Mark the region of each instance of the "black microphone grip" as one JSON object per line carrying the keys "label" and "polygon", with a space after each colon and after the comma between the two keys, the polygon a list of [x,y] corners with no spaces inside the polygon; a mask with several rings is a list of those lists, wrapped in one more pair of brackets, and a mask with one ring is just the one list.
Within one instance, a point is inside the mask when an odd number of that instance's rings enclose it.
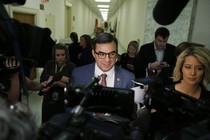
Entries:
{"label": "black microphone grip", "polygon": [[101,79],[99,75],[98,77],[94,77],[91,83],[85,87],[86,89],[91,88],[94,86],[96,85],[94,84],[97,84],[100,80]]}
{"label": "black microphone grip", "polygon": [[[56,73],[53,77],[53,79],[44,87],[42,88],[45,88],[50,87],[53,83],[62,79],[62,74],[60,73]],[[37,94],[40,96],[44,95],[45,94],[47,93],[45,92],[41,91]]]}
{"label": "black microphone grip", "polygon": [[96,85],[100,80],[100,76],[96,77],[94,77],[91,83],[86,86],[84,90],[85,90],[84,92],[84,96],[80,102],[79,105],[78,105],[72,109],[72,113],[76,116],[80,115],[82,113],[84,109],[84,107],[86,103],[89,99],[91,95],[92,89],[92,87]]}
{"label": "black microphone grip", "polygon": [[84,106],[90,95],[90,93],[89,93],[92,87],[96,85],[100,80],[100,76],[96,77],[94,77],[91,83],[85,87],[87,93],[86,93],[80,103],[81,106]]}

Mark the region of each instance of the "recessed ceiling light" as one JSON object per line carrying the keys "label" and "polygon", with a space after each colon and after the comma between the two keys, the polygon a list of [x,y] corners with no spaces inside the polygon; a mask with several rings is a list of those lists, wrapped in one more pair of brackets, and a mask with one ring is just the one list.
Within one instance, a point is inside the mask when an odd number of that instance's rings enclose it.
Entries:
{"label": "recessed ceiling light", "polygon": [[99,9],[99,11],[109,11],[109,9]]}
{"label": "recessed ceiling light", "polygon": [[110,2],[110,0],[95,0],[95,2]]}
{"label": "recessed ceiling light", "polygon": [[97,5],[98,8],[109,8],[109,5]]}
{"label": "recessed ceiling light", "polygon": [[104,21],[106,21],[108,17],[108,13],[106,12],[101,12],[102,17]]}

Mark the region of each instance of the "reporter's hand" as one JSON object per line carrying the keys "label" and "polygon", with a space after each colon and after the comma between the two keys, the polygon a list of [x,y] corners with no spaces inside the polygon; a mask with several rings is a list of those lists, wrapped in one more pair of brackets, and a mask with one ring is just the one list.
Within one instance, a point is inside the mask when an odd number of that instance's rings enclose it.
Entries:
{"label": "reporter's hand", "polygon": [[158,61],[154,61],[156,62],[150,63],[150,69],[154,70],[158,70],[161,69],[161,68]]}
{"label": "reporter's hand", "polygon": [[55,86],[66,87],[68,84],[65,83],[60,81],[57,81],[53,83],[52,86]]}
{"label": "reporter's hand", "polygon": [[159,68],[163,69],[161,68],[167,68],[168,66],[167,62],[162,62],[164,63],[159,64]]}
{"label": "reporter's hand", "polygon": [[59,81],[66,84],[70,83],[69,82],[69,78],[66,76],[62,76],[61,80]]}
{"label": "reporter's hand", "polygon": [[8,68],[19,67],[20,65],[19,61],[17,61],[15,57],[7,57],[5,63],[5,67]]}
{"label": "reporter's hand", "polygon": [[127,68],[131,70],[134,70],[134,66],[131,64],[127,64]]}

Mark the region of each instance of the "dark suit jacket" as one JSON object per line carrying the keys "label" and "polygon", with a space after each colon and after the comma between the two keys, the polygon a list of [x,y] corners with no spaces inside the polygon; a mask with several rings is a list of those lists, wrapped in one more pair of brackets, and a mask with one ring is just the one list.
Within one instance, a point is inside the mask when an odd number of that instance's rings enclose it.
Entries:
{"label": "dark suit jacket", "polygon": [[[94,76],[95,67],[95,63],[93,63],[80,67],[75,68],[72,73],[72,83],[74,84],[83,85],[87,85],[91,83],[92,79]],[[135,77],[134,74],[124,69],[117,66],[115,66],[115,76],[114,87],[119,88],[130,88],[134,87],[134,85],[132,81]]]}
{"label": "dark suit jacket", "polygon": [[[136,78],[141,78],[146,76],[146,69],[148,66],[148,64],[156,61],[156,56],[154,48],[154,42],[153,42],[146,44],[142,46],[141,47],[139,53],[137,55],[135,63],[135,72]],[[175,53],[175,49],[176,47],[172,45],[167,43],[166,48],[164,54],[163,61],[167,62],[170,66],[168,69],[170,68],[170,69],[174,67],[175,65],[176,60]]]}

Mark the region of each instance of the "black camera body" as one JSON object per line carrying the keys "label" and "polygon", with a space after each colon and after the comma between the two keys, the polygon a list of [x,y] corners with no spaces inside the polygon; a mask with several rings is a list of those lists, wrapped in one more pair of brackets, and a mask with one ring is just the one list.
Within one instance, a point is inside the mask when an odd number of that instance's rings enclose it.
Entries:
{"label": "black camera body", "polygon": [[[134,91],[130,89],[103,87],[97,83],[100,79],[95,78],[95,80],[87,86],[71,85],[68,86],[67,95],[68,104],[67,108],[71,110],[66,113],[53,116],[49,121],[42,125],[39,131],[38,140],[140,140],[141,132],[137,129],[131,126],[130,123],[134,120],[133,115],[135,114]],[[102,115],[98,115],[97,113],[102,113]]]}
{"label": "black camera body", "polygon": [[13,3],[20,5],[26,4],[25,3],[26,0],[0,0],[0,3],[7,4],[15,4]]}
{"label": "black camera body", "polygon": [[69,113],[64,113],[66,114],[61,114],[53,116],[50,120],[44,124],[43,125],[39,130],[38,136],[38,140],[139,140],[140,132],[138,129],[134,129],[129,126],[130,120],[119,117],[121,116],[94,117],[84,113],[78,116],[74,116],[73,114]]}

